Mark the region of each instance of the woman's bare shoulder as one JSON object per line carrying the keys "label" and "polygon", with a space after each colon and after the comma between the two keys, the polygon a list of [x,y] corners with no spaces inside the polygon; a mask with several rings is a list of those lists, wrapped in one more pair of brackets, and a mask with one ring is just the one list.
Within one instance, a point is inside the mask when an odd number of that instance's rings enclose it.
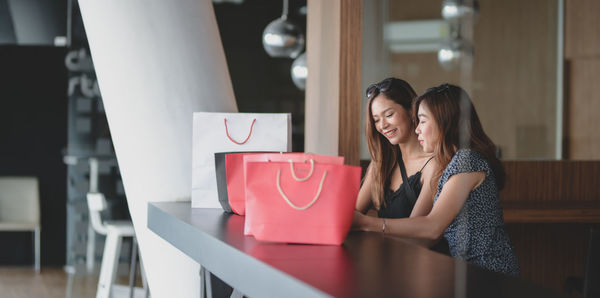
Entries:
{"label": "woman's bare shoulder", "polygon": [[422,175],[425,176],[429,176],[439,171],[440,166],[439,163],[433,155],[426,155],[424,158],[424,166],[422,170]]}

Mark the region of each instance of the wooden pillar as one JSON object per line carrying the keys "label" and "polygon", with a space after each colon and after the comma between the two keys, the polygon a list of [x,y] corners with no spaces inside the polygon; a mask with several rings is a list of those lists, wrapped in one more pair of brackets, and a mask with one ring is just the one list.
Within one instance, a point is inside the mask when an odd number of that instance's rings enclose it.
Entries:
{"label": "wooden pillar", "polygon": [[339,141],[338,146],[339,154],[345,157],[348,164],[359,165],[360,157],[360,137],[362,124],[360,115],[361,109],[361,73],[362,21],[362,0],[341,0],[340,64],[339,68],[340,78],[339,86],[340,90],[339,121]]}

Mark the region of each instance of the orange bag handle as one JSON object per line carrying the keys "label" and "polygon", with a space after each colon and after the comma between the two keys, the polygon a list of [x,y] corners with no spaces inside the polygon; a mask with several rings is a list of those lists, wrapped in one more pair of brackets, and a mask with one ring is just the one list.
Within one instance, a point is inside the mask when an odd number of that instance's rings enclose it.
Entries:
{"label": "orange bag handle", "polygon": [[[327,171],[325,171],[320,182],[318,189],[316,194],[311,202],[304,206],[298,206],[291,202],[289,198],[284,193],[280,183],[281,169],[279,169],[277,175],[277,182],[276,180],[278,190],[280,194],[287,204],[294,209],[302,211],[307,209],[311,207],[315,203],[319,197],[321,193],[324,181],[327,175]],[[293,165],[290,159],[290,164],[292,168],[292,174],[297,181],[304,181],[308,179],[312,174],[314,167],[314,162],[311,158],[311,171],[307,177],[301,179],[304,180],[298,180],[295,176],[293,169]]]}
{"label": "orange bag handle", "polygon": [[229,139],[229,140],[238,145],[242,145],[246,143],[249,139],[251,136],[256,119],[253,119],[250,129],[249,135],[248,136],[244,141],[240,142],[235,141],[229,134],[227,124],[227,120],[228,119],[224,118],[224,123],[226,131],[226,134]]}

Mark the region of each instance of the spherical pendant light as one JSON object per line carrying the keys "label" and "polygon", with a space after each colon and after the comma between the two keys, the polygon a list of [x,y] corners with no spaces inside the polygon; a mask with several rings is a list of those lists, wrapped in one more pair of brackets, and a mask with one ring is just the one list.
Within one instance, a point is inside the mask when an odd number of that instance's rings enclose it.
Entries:
{"label": "spherical pendant light", "polygon": [[444,0],[442,4],[442,11],[441,13],[443,18],[450,21],[465,18],[473,18],[477,16],[479,8],[477,0]]}
{"label": "spherical pendant light", "polygon": [[306,62],[306,53],[302,53],[298,58],[296,58],[292,65],[291,70],[291,76],[294,83],[299,89],[304,90],[306,85],[306,80],[308,73]]}
{"label": "spherical pendant light", "polygon": [[302,51],[305,43],[303,33],[299,26],[287,20],[288,4],[288,0],[284,0],[282,16],[268,24],[263,33],[262,40],[265,51],[272,57],[296,58]]}
{"label": "spherical pendant light", "polygon": [[444,0],[442,3],[442,9],[441,13],[443,18],[448,21],[449,29],[450,27],[449,39],[442,45],[438,51],[438,61],[444,70],[449,71],[457,69],[461,63],[471,61],[473,57],[472,33],[464,35],[465,32],[472,32],[467,29],[472,29],[474,19],[477,17],[479,8],[477,0]]}
{"label": "spherical pendant light", "polygon": [[466,59],[469,59],[473,57],[473,49],[472,45],[468,42],[461,39],[451,40],[446,43],[439,49],[438,54],[438,60],[443,69],[447,71],[450,71],[458,68],[461,62],[462,62]]}

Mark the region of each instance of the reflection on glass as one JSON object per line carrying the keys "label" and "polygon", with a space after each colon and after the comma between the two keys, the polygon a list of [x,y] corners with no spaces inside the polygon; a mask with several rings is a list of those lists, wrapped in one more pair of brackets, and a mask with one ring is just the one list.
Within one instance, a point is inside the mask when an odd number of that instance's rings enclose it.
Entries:
{"label": "reflection on glass", "polygon": [[444,0],[442,3],[442,7],[441,14],[444,19],[449,20],[453,20],[463,18],[470,18],[475,17],[478,12],[478,4],[477,0]]}
{"label": "reflection on glass", "polygon": [[[434,50],[412,44],[411,48],[418,49],[412,52],[394,52],[392,45],[388,45],[382,36],[382,28],[389,24],[427,20],[442,20],[442,0],[426,0],[417,2],[407,0],[381,1],[365,1],[363,15],[363,95],[367,84],[391,76],[405,79],[413,85],[418,94],[429,88],[446,82],[462,86],[471,94],[485,130],[499,147],[502,159],[554,159],[559,153],[557,147],[557,107],[557,59],[558,9],[557,1],[535,0],[525,2],[517,0],[478,0],[479,11],[471,29],[473,54],[472,67],[452,67],[458,52],[451,51],[453,47],[442,48],[445,40],[439,40],[440,47]],[[362,146],[361,158],[369,159],[368,152]]]}
{"label": "reflection on glass", "polygon": [[469,42],[461,39],[457,40],[453,40],[443,44],[438,52],[438,61],[443,69],[447,71],[451,71],[457,69],[465,58],[470,58],[473,54],[473,49]]}

